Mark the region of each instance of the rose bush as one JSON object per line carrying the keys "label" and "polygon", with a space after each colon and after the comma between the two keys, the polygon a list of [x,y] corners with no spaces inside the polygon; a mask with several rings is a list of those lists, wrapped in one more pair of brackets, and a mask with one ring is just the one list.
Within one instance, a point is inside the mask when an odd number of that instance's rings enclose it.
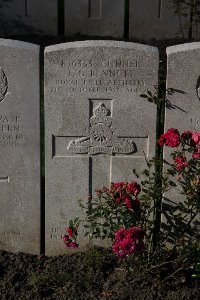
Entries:
{"label": "rose bush", "polygon": [[[176,188],[177,199],[171,198],[172,194],[166,194],[166,200],[162,210],[168,220],[170,229],[165,230],[165,234],[171,242],[176,243],[181,239],[187,240],[187,244],[192,241],[193,243],[199,237],[199,233],[197,217],[199,213],[200,205],[200,133],[198,132],[186,131],[180,134],[177,129],[171,128],[161,136],[158,142],[161,146],[166,146],[169,148],[173,148],[173,150],[170,154],[172,158],[172,161],[164,161],[165,165],[165,172],[168,176],[168,187],[167,191],[171,188]],[[164,223],[163,227],[168,228]]]}
{"label": "rose bush", "polygon": [[[80,205],[86,212],[86,219],[84,220],[77,219],[69,221],[69,227],[66,228],[66,233],[63,237],[63,240],[67,248],[78,248],[77,237],[77,233],[80,222],[86,230],[85,235],[93,238],[110,239],[113,243],[113,252],[122,257],[135,253],[141,253],[144,248],[144,230],[140,226],[142,214],[142,207],[138,197],[140,193],[141,189],[140,185],[134,181],[132,182],[118,182],[112,183],[110,188],[104,188],[96,191],[96,197],[89,197],[88,201],[84,206],[83,201],[80,201]],[[123,240],[119,240],[120,231],[122,235],[123,230],[125,235]]]}
{"label": "rose bush", "polygon": [[[85,236],[89,236],[89,238],[106,239],[111,240],[112,244],[112,250],[119,258],[127,258],[133,255],[143,256],[147,254],[148,260],[156,253],[165,247],[166,241],[174,243],[173,245],[174,249],[178,249],[183,238],[188,237],[181,245],[182,248],[181,253],[187,253],[185,261],[192,261],[187,257],[191,256],[191,251],[186,251],[192,241],[194,248],[199,248],[197,237],[194,232],[192,225],[199,212],[200,206],[200,132],[185,131],[181,135],[178,130],[174,128],[170,128],[167,132],[161,135],[158,142],[161,147],[165,146],[172,149],[171,153],[172,161],[163,161],[166,165],[163,172],[159,172],[158,164],[162,165],[158,159],[150,160],[146,159],[147,167],[142,173],[142,178],[139,183],[135,181],[129,182],[119,182],[111,183],[110,189],[105,187],[96,191],[96,197],[89,196],[87,203],[80,201],[79,204],[86,213],[86,218],[83,220],[77,219],[69,221],[69,226],[66,230],[63,240],[66,246],[72,248],[78,248],[77,238],[79,225],[81,224],[85,230]],[[169,206],[174,202],[168,198],[170,205],[162,205],[162,195],[177,186],[182,196],[181,202],[174,203],[174,206]],[[162,212],[166,216],[168,212],[170,216],[165,222],[162,228],[161,219]],[[139,177],[135,170],[134,172],[135,176]],[[173,233],[174,239],[169,239]],[[167,227],[168,220],[170,220],[169,226]]]}

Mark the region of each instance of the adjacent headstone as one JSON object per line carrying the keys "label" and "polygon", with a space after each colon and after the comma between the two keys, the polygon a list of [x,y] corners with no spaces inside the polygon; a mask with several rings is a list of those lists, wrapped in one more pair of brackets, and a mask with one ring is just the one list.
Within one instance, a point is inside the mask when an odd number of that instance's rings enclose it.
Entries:
{"label": "adjacent headstone", "polygon": [[58,21],[57,10],[57,1],[55,0],[2,0],[0,4],[0,36],[15,35],[21,35],[28,34],[35,35],[33,34],[42,35],[56,35],[57,33]]}
{"label": "adjacent headstone", "polygon": [[[168,89],[167,97],[168,101],[167,102],[165,116],[165,132],[170,128],[176,128],[181,133],[188,130],[195,131],[200,131],[200,71],[198,62],[200,61],[200,43],[189,43],[167,48],[167,91]],[[173,228],[176,224],[172,225],[170,214],[173,213],[172,206],[177,203],[184,201],[184,196],[181,194],[179,186],[171,188],[165,195],[170,201],[167,200],[162,203],[166,211],[163,219],[168,226],[169,233],[173,235]],[[164,149],[164,158],[168,161],[172,161],[170,154],[173,149],[166,147]],[[176,185],[177,183],[176,178],[174,178]],[[164,228],[167,228],[165,224]]]}
{"label": "adjacent headstone", "polygon": [[103,36],[122,37],[124,30],[124,12],[125,0],[65,0],[65,34],[68,35],[82,34],[84,35]]}
{"label": "adjacent headstone", "polygon": [[[158,53],[157,48],[133,43],[102,41],[86,41],[50,46],[45,49],[45,76],[46,154],[46,254],[53,255],[66,252],[61,236],[65,233],[64,229],[70,219],[82,216],[77,203],[77,199],[85,199],[98,188],[110,186],[110,182],[134,180],[133,168],[141,172],[145,165],[144,152],[147,157],[153,156],[155,149],[156,115],[156,107],[139,96],[149,89],[153,90],[153,85],[157,83],[158,61]],[[81,237],[79,241],[82,247],[86,242],[85,238]]]}
{"label": "adjacent headstone", "polygon": [[39,46],[22,42],[0,39],[0,196],[0,249],[15,252],[24,252],[28,253],[39,254],[40,248],[40,141],[39,126],[40,122],[39,113],[40,109],[39,100]]}
{"label": "adjacent headstone", "polygon": [[172,127],[177,128],[181,132],[188,130],[196,131],[196,130],[200,131],[200,72],[198,63],[200,59],[200,43],[198,42],[196,43],[188,43],[180,45],[168,47],[166,51],[168,60],[167,64],[167,88],[169,91],[167,98],[169,101],[166,108],[165,125],[165,130]]}
{"label": "adjacent headstone", "polygon": [[130,38],[135,38],[144,41],[148,41],[153,39],[158,40],[166,39],[170,39],[184,36],[186,38],[188,37],[189,25],[189,17],[179,16],[175,14],[174,10],[170,1],[168,0],[153,0],[149,1],[143,0],[132,0],[130,2],[129,35]]}

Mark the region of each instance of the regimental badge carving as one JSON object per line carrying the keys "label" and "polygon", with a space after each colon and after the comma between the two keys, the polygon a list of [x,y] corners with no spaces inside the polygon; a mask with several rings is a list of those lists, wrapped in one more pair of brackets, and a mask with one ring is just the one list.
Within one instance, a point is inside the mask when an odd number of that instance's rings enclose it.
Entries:
{"label": "regimental badge carving", "polygon": [[99,105],[94,108],[92,117],[90,119],[90,127],[89,136],[70,141],[67,147],[67,151],[73,152],[79,154],[87,153],[91,155],[103,153],[110,154],[119,153],[124,154],[128,154],[136,152],[136,148],[135,144],[132,140],[115,136],[112,126],[112,117],[110,116],[110,112],[103,103],[99,103]]}
{"label": "regimental badge carving", "polygon": [[4,72],[1,68],[0,66],[0,102],[3,101],[6,95],[8,89],[8,85],[7,78]]}

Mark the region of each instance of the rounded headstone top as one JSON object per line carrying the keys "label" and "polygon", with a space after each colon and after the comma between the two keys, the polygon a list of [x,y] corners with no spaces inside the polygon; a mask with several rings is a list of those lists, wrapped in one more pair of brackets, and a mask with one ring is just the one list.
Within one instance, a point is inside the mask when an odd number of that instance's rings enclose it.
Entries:
{"label": "rounded headstone top", "polygon": [[61,51],[70,48],[79,48],[84,47],[82,48],[93,47],[98,47],[96,48],[102,47],[109,48],[114,48],[131,49],[139,51],[143,51],[151,53],[158,54],[158,49],[155,47],[141,44],[137,43],[128,42],[120,41],[116,41],[108,40],[110,41],[104,40],[89,40],[85,41],[80,41],[65,43],[58,44],[46,47],[45,49],[45,53],[56,51]]}
{"label": "rounded headstone top", "polygon": [[4,39],[0,38],[0,47],[3,46],[3,47],[18,48],[20,49],[33,51],[38,52],[40,48],[40,46],[32,43],[24,42],[16,40]]}
{"label": "rounded headstone top", "polygon": [[183,52],[187,51],[191,51],[199,49],[200,51],[200,42],[194,42],[190,43],[186,43],[174,46],[167,47],[166,50],[167,55],[169,55],[175,53]]}

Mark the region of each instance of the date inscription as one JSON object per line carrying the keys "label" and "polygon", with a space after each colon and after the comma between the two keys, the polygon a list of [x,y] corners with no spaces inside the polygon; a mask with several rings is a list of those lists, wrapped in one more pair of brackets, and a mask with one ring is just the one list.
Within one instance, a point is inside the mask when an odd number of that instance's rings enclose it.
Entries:
{"label": "date inscription", "polygon": [[21,231],[16,229],[11,230],[5,231],[3,232],[4,236],[17,236],[21,235]]}

